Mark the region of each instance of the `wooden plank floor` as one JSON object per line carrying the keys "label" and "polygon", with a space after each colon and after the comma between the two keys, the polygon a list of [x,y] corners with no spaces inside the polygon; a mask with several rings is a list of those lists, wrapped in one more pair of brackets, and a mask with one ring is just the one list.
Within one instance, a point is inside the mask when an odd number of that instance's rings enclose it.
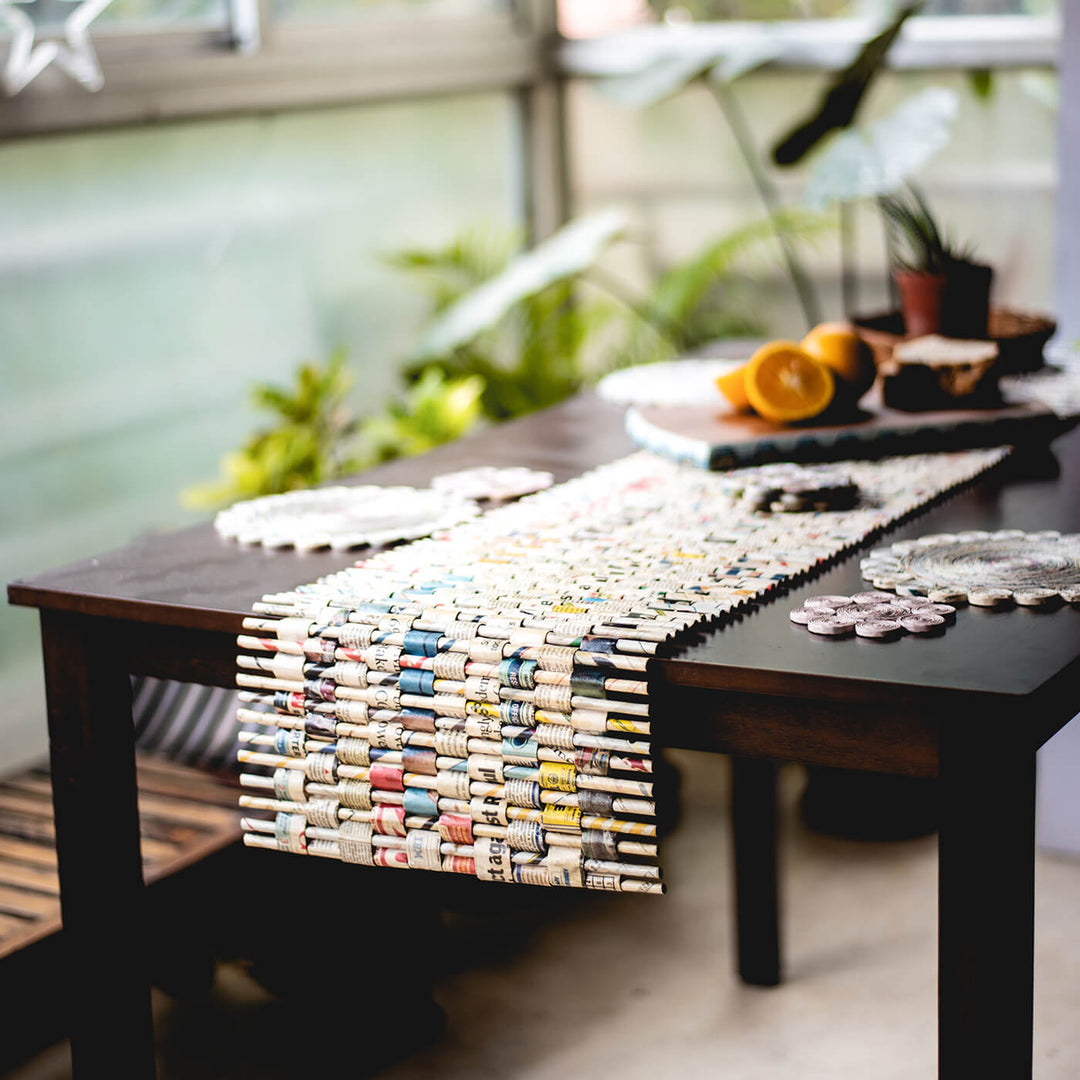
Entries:
{"label": "wooden plank floor", "polygon": [[[46,769],[30,771],[0,780],[0,959],[61,930],[50,780]],[[164,878],[237,841],[240,836],[236,786],[202,772],[146,755],[138,755],[139,802],[144,870],[148,883]]]}

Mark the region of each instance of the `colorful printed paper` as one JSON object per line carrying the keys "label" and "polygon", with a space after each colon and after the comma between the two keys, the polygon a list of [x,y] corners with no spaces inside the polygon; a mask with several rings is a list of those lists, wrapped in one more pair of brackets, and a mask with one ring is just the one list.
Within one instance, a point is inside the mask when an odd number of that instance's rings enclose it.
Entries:
{"label": "colorful printed paper", "polygon": [[852,509],[774,514],[751,509],[726,478],[641,452],[422,540],[385,551],[314,584],[262,599],[239,639],[240,722],[275,723],[275,731],[243,735],[246,843],[360,864],[470,874],[485,880],[649,893],[664,891],[656,856],[648,666],[663,646],[813,570],[997,463],[1007,451],[996,449],[844,463],[860,498]]}

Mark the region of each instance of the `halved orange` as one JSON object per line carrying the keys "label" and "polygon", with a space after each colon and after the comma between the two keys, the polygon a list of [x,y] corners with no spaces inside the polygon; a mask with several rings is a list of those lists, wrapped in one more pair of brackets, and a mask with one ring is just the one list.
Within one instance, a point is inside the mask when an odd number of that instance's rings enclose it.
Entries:
{"label": "halved orange", "polygon": [[721,392],[736,411],[748,411],[751,406],[746,392],[745,381],[745,375],[748,365],[744,363],[737,368],[716,378],[716,383]]}
{"label": "halved orange", "polygon": [[845,391],[851,402],[857,401],[872,385],[876,376],[876,368],[871,349],[857,334],[851,324],[844,322],[825,322],[814,327],[800,343],[800,347],[815,359],[829,367]]}
{"label": "halved orange", "polygon": [[774,341],[763,346],[755,352],[746,368],[745,387],[750,404],[763,418],[776,422],[794,422],[816,416],[826,409],[833,399],[835,384],[832,371],[791,341]]}

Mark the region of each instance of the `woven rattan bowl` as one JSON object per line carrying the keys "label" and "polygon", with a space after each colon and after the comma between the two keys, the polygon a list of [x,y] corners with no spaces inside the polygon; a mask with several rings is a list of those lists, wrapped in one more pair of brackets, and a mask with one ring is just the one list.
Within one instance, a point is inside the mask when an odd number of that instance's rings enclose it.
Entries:
{"label": "woven rattan bowl", "polygon": [[[1034,371],[1043,366],[1043,348],[1056,329],[1056,321],[1046,316],[993,305],[990,310],[989,338],[999,345],[999,374]],[[903,332],[903,318],[899,311],[869,316],[856,316],[852,320],[859,335],[872,349],[877,367],[888,365],[894,347],[906,338]]]}

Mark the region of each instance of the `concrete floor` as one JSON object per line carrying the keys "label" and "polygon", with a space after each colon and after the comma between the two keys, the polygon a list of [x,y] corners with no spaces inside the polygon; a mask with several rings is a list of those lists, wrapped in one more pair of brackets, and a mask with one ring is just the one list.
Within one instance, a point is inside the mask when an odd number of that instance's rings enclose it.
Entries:
{"label": "concrete floor", "polygon": [[[312,1009],[275,1002],[236,966],[221,968],[211,999],[192,1005],[156,999],[162,1080],[294,1080],[297,1075],[343,1074],[339,1061],[327,1062],[318,1030],[332,1031],[349,1051],[347,1075],[393,1080],[570,1080],[599,1077],[639,1080],[724,1077],[730,1080],[922,1080],[935,1074],[935,958],[936,840],[872,844],[827,839],[805,831],[794,813],[800,773],[786,775],[784,880],[787,983],[772,991],[739,986],[733,972],[728,836],[725,827],[726,763],[712,756],[672,754],[684,775],[682,824],[663,846],[669,893],[665,899],[531,890],[528,900],[492,886],[493,911],[448,916],[448,945],[436,997],[449,1014],[446,1034],[425,1050],[385,1036],[385,1013],[373,989],[378,973],[359,971],[354,999],[322,1003],[314,985]],[[1080,1066],[1080,863],[1040,856],[1038,867],[1035,1075],[1041,1080],[1076,1080]],[[8,1075],[10,1080],[60,1080],[69,1074],[66,1047],[61,1044]],[[363,1046],[374,1038],[391,1060],[372,1073],[363,1066]],[[306,1045],[305,1070],[279,1048],[284,1033]]]}

